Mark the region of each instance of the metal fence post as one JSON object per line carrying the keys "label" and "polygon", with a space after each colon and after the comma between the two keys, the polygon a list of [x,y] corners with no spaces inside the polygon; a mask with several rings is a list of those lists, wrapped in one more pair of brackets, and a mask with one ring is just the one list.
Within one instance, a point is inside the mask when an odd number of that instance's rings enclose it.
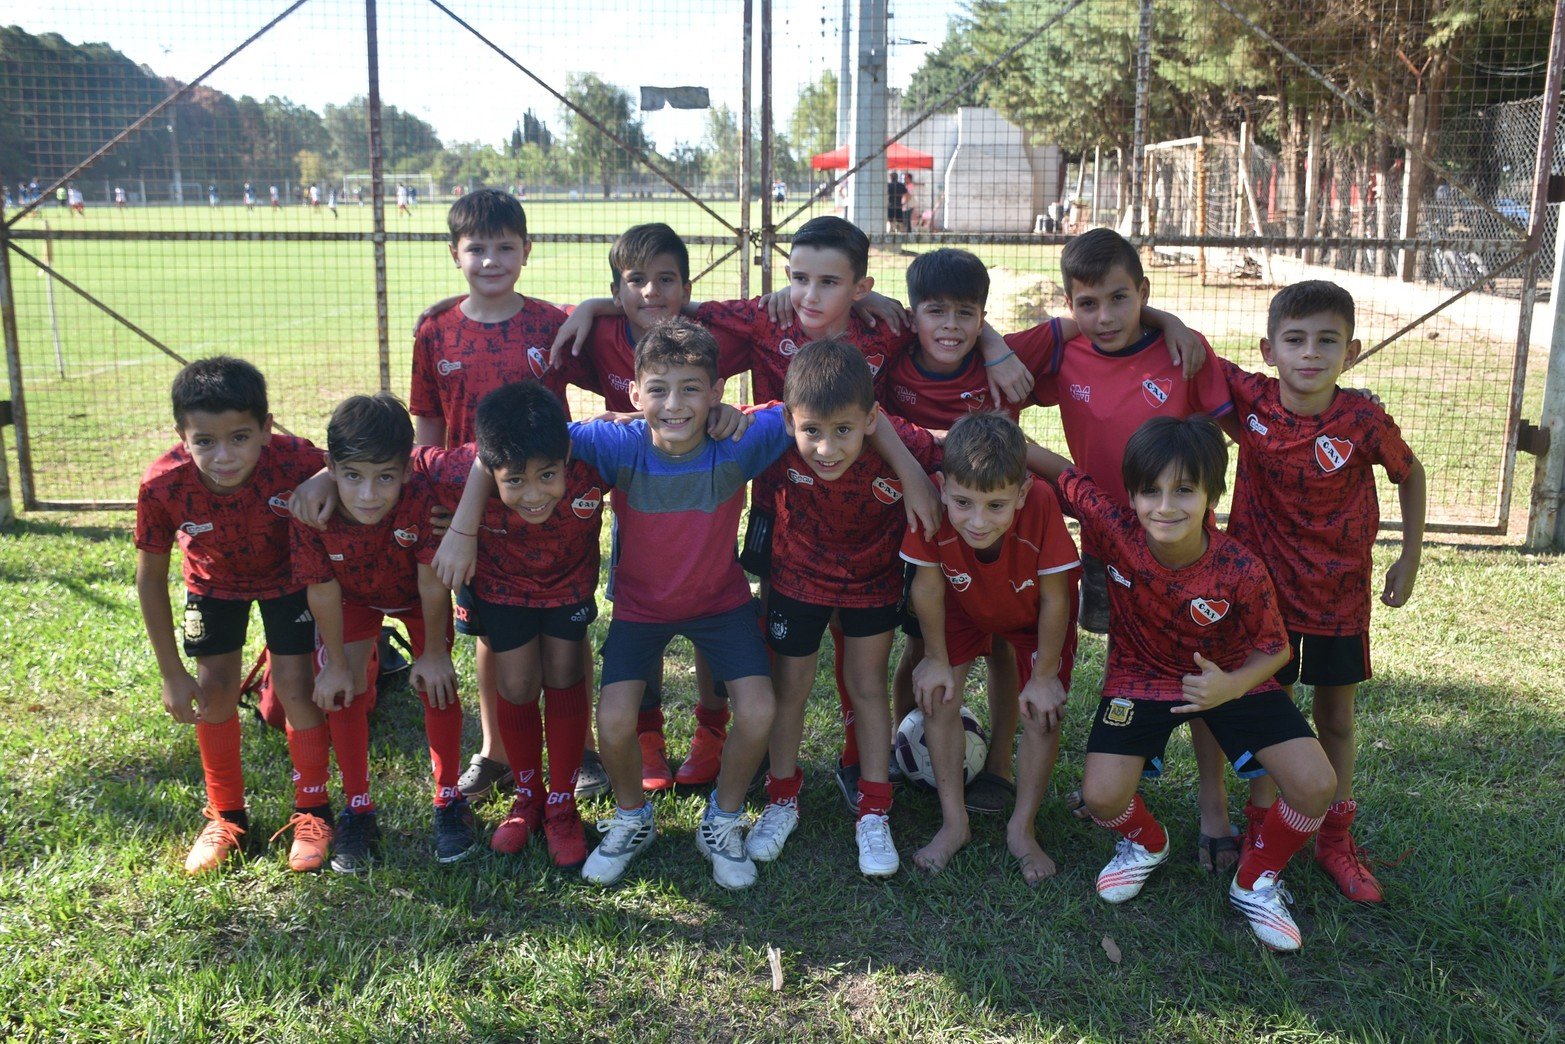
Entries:
{"label": "metal fence post", "polygon": [[752,127],[752,79],[754,0],[742,0],[744,6],[743,17],[742,75],[741,90],[741,149],[738,192],[740,218],[737,233],[738,256],[740,265],[739,290],[741,299],[749,299],[750,292],[751,243],[749,237],[751,227],[750,212],[749,182],[751,177]]}
{"label": "metal fence post", "polygon": [[[3,330],[11,399],[10,408],[17,435],[18,478],[24,509],[33,510],[36,505],[36,493],[34,487],[30,445],[27,428],[22,366],[14,300],[11,269],[10,226],[0,215],[0,326]],[[3,486],[5,510],[9,511],[9,483],[7,478]],[[0,446],[0,468],[4,467],[3,446]]]}
{"label": "metal fence post", "polygon": [[774,166],[773,157],[773,112],[772,41],[771,26],[772,0],[761,0],[761,52],[760,146],[761,226],[758,243],[761,284],[760,289],[761,294],[770,294],[773,288],[773,243],[775,239],[773,197]]}
{"label": "metal fence post", "polygon": [[375,284],[377,345],[381,391],[390,391],[389,319],[384,202],[383,151],[379,73],[376,0],[366,0],[367,72],[369,144],[371,173],[373,234],[372,243]]}
{"label": "metal fence post", "polygon": [[1145,156],[1150,80],[1150,53],[1153,9],[1151,0],[1140,0],[1139,32],[1137,52],[1133,133],[1132,172],[1130,181],[1131,237],[1136,238],[1144,235],[1143,218]]}
{"label": "metal fence post", "polygon": [[1565,234],[1557,233],[1552,299],[1554,310],[1550,354],[1538,427],[1547,442],[1537,460],[1532,489],[1526,546],[1536,550],[1565,550],[1565,512],[1561,509],[1565,496],[1565,295]]}

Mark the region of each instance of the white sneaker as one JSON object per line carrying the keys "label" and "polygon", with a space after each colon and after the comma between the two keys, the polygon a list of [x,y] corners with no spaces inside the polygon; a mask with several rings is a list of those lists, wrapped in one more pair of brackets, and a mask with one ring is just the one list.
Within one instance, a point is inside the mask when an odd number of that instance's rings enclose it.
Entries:
{"label": "white sneaker", "polygon": [[587,858],[582,868],[582,876],[586,881],[600,885],[612,885],[624,875],[632,859],[652,843],[657,834],[653,817],[649,808],[645,815],[629,814],[617,809],[614,817],[596,822],[598,831],[605,835],[599,845]]}
{"label": "white sneaker", "polygon": [[1282,952],[1295,952],[1302,948],[1302,935],[1286,907],[1293,899],[1276,873],[1267,872],[1260,875],[1251,889],[1240,887],[1236,874],[1229,889],[1231,904],[1246,916],[1250,927],[1260,942],[1272,950]]}
{"label": "white sneaker", "polygon": [[1168,860],[1171,844],[1167,840],[1161,851],[1155,853],[1128,838],[1119,838],[1115,855],[1098,875],[1096,886],[1099,897],[1111,904],[1122,903],[1138,895],[1151,872]]}
{"label": "white sneaker", "polygon": [[745,839],[744,853],[755,862],[769,862],[775,860],[782,852],[786,842],[798,825],[799,816],[796,798],[783,801],[768,803]]}
{"label": "white sneaker", "polygon": [[716,817],[708,814],[699,825],[696,836],[698,850],[712,863],[714,880],[722,887],[733,890],[748,888],[758,879],[757,866],[747,854],[743,830],[743,817],[737,816]]}
{"label": "white sneaker", "polygon": [[857,821],[856,836],[858,851],[858,863],[861,874],[871,877],[891,877],[899,870],[900,860],[891,835],[888,816],[879,814],[866,814]]}

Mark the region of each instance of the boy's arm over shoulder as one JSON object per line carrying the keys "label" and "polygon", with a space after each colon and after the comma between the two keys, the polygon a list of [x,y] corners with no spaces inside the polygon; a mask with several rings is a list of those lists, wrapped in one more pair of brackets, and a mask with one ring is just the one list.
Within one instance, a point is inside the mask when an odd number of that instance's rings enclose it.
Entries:
{"label": "boy's arm over shoulder", "polygon": [[724,444],[734,446],[747,475],[753,478],[779,459],[793,443],[784,423],[782,404],[775,404],[748,412],[751,422],[737,443]]}
{"label": "boy's arm over shoulder", "polygon": [[1092,478],[1078,468],[1070,467],[1061,472],[1054,484],[1061,506],[1079,520],[1083,529],[1099,537],[1100,541],[1124,528],[1128,516],[1133,520],[1128,508],[1120,506],[1097,485]]}
{"label": "boy's arm over shoulder", "polygon": [[889,413],[881,406],[880,415],[882,421],[890,424],[893,430],[921,468],[928,474],[939,470],[943,460],[943,449],[933,434],[927,429],[904,418]]}
{"label": "boy's arm over shoulder", "polygon": [[1198,373],[1189,378],[1191,404],[1200,411],[1208,414],[1221,422],[1223,416],[1234,411],[1234,402],[1222,366],[1218,364],[1217,357],[1204,337],[1198,333],[1193,335],[1199,340],[1202,357],[1205,361]]}

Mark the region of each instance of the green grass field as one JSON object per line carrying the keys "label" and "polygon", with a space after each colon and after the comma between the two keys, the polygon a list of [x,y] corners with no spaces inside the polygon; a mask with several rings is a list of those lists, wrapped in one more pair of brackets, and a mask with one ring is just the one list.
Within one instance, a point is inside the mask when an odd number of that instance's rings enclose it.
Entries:
{"label": "green grass field", "polygon": [[[1061,762],[1038,826],[1062,872],[1034,892],[1013,871],[999,820],[975,821],[975,842],[938,878],[913,872],[908,857],[935,829],[932,797],[904,791],[892,816],[906,869],[889,883],[870,883],[853,872],[852,828],[830,779],[838,732],[828,672],[819,680],[806,731],[804,825],[751,892],[720,891],[692,844],[701,795],[658,798],[661,837],[621,887],[603,892],[551,869],[541,847],[441,869],[429,857],[428,764],[413,696],[387,693],[374,721],[372,764],[387,837],[384,865],[365,879],[290,874],[279,842],[234,871],[192,882],[180,870],[204,798],[192,731],[166,718],[134,601],[128,518],[122,514],[28,517],[0,536],[0,574],[7,592],[0,639],[0,1037],[17,1041],[613,1040],[882,1041],[1549,1041],[1565,1037],[1565,874],[1565,700],[1560,696],[1565,560],[1510,550],[1431,546],[1411,606],[1375,615],[1376,678],[1362,688],[1359,790],[1363,842],[1400,865],[1380,870],[1390,901],[1375,910],[1351,906],[1307,860],[1288,873],[1307,948],[1289,959],[1262,952],[1226,901],[1226,885],[1194,867],[1195,781],[1187,742],[1176,736],[1164,779],[1145,788],[1151,808],[1169,824],[1177,856],[1133,903],[1114,909],[1095,900],[1091,881],[1112,848],[1105,833],[1067,818],[1059,798],[1079,781],[1087,713],[1101,670],[1102,642],[1085,641]],[[283,737],[248,721],[244,749],[257,839],[285,820],[291,795]],[[691,728],[689,662],[670,660],[672,750],[681,755]],[[782,989],[773,992],[767,948],[781,951]],[[504,810],[494,801],[479,810],[491,828]]]}
{"label": "green grass field", "polygon": [[[87,240],[51,238],[46,248],[58,270],[185,358],[227,351],[253,360],[268,374],[276,417],[289,430],[319,438],[331,407],[346,394],[375,388],[379,381],[372,251],[364,242]],[[36,488],[41,500],[130,500],[144,466],[173,441],[165,394],[178,364],[57,282],[51,314],[48,282],[33,265],[14,257],[12,267]],[[1450,522],[1492,522],[1498,501],[1515,325],[1515,309],[1496,315],[1469,298],[1353,372],[1351,382],[1372,388],[1384,399],[1429,470],[1432,519]],[[63,230],[338,233],[370,230],[370,209],[343,205],[337,220],[325,209],[159,208],[116,210],[95,205],[79,218],[50,207],[17,223],[22,236]],[[1238,282],[1202,287],[1192,266],[1148,268],[1154,303],[1186,316],[1222,353],[1255,368],[1269,290]],[[406,394],[413,321],[426,304],[464,289],[442,242],[391,242],[387,248],[391,388]],[[536,235],[613,236],[635,222],[664,219],[689,237],[718,235],[722,225],[687,201],[529,202],[530,230]],[[970,244],[993,268],[990,318],[1003,333],[1034,324],[1042,308],[1057,312],[1058,247]],[[520,283],[523,292],[565,304],[607,292],[607,242],[540,242]],[[1371,344],[1418,314],[1391,286],[1383,299],[1360,301],[1360,335]],[[875,251],[870,271],[885,292],[901,297],[910,251]],[[697,299],[734,298],[740,291],[738,263],[730,258],[695,285]],[[443,234],[444,207],[425,205],[411,217],[387,216],[393,233]],[[1054,417],[1032,409],[1025,420],[1035,437],[1060,444]],[[727,245],[695,244],[692,271],[701,272],[727,252]],[[1533,380],[1525,403],[1535,417],[1542,380]],[[17,245],[42,259],[46,242],[22,238]],[[728,221],[737,219],[737,202],[713,205]],[[1531,373],[1541,376],[1544,353],[1535,351]],[[752,271],[751,293],[760,291],[759,268]],[[1390,489],[1382,497],[1396,514]]]}

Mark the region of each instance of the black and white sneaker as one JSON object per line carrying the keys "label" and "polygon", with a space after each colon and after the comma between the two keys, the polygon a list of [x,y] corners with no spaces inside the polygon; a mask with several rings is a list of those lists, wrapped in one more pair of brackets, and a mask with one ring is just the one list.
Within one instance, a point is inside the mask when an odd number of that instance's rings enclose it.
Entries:
{"label": "black and white sneaker", "polygon": [[346,810],[339,816],[333,853],[330,865],[334,872],[349,874],[360,874],[369,871],[378,855],[378,848],[381,836],[378,824],[378,817],[374,811],[359,813]]}
{"label": "black and white sneaker", "polygon": [[476,834],[473,814],[467,799],[460,799],[445,806],[436,808],[434,814],[434,842],[437,861],[442,864],[451,864],[467,858],[476,848]]}

